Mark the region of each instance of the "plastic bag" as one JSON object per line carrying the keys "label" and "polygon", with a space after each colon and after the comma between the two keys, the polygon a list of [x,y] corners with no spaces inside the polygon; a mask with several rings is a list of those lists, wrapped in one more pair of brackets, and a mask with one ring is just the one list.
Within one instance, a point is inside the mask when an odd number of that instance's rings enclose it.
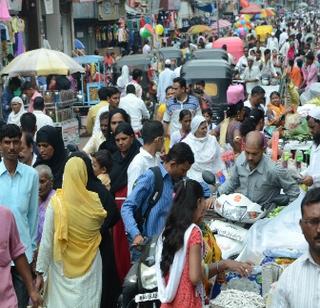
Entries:
{"label": "plastic bag", "polygon": [[268,249],[279,248],[296,249],[304,252],[308,249],[308,245],[304,237],[300,228],[299,221],[301,217],[301,202],[305,193],[301,193],[298,198],[281,211],[277,217],[273,218],[266,218],[258,221],[248,230],[246,242],[244,248],[237,259],[239,261],[249,261],[259,264],[264,256],[264,251]]}

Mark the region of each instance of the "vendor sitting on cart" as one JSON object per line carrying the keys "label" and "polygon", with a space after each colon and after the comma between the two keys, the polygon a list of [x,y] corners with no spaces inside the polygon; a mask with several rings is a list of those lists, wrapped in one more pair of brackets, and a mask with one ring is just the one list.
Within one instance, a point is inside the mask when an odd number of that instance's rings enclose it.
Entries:
{"label": "vendor sitting on cart", "polygon": [[260,132],[254,131],[247,134],[244,150],[238,157],[235,162],[235,166],[233,167],[231,177],[222,185],[218,189],[218,194],[220,195],[238,192],[244,195],[252,201],[265,206],[271,205],[272,201],[280,194],[282,188],[287,198],[288,203],[296,199],[299,195],[300,190],[298,185],[288,173],[285,169],[275,163],[268,157],[264,153],[264,141]]}

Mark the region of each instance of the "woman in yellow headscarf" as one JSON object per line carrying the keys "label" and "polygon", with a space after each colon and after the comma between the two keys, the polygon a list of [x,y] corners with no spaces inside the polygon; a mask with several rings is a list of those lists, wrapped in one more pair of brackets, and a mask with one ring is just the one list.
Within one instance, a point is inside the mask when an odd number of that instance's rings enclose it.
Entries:
{"label": "woman in yellow headscarf", "polygon": [[62,189],[58,189],[49,204],[47,209],[42,237],[40,245],[37,263],[37,288],[42,284],[44,275],[47,285],[47,291],[44,298],[46,307],[100,307],[102,283],[102,262],[99,250],[101,239],[100,230],[105,220],[107,213],[102,204],[99,194],[88,189],[88,167],[83,157],[70,157],[65,167]]}

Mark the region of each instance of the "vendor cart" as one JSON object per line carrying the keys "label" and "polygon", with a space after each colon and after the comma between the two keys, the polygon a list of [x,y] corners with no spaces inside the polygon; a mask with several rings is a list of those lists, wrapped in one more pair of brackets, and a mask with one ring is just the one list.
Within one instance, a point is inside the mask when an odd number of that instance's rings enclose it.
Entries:
{"label": "vendor cart", "polygon": [[64,90],[60,91],[43,91],[42,94],[45,102],[45,106],[46,114],[50,116],[53,120],[54,126],[61,130],[62,135],[65,145],[74,144],[78,145],[80,143],[79,132],[79,122],[74,112],[74,105],[76,101],[74,94],[72,90]]}
{"label": "vendor cart", "polygon": [[[31,77],[36,85],[35,79],[39,76],[47,76],[51,75],[62,76],[66,76],[75,73],[84,73],[84,69],[69,56],[61,52],[42,48],[26,52],[18,56],[3,69],[0,73],[3,76],[12,76]],[[79,127],[78,120],[73,111],[73,107],[76,101],[75,94],[72,90],[62,90],[60,91],[44,91],[42,94],[44,98],[46,113],[52,117],[55,126],[60,129],[66,146],[71,143],[75,144],[79,144]],[[29,103],[26,98],[26,96],[22,96],[26,105]]]}
{"label": "vendor cart", "polygon": [[86,69],[86,73],[81,75],[81,81],[83,94],[82,97],[82,103],[87,106],[94,105],[99,103],[98,90],[106,85],[106,80],[105,82],[106,75],[104,62],[104,58],[102,56],[94,55],[83,56],[75,57],[74,59],[78,64],[82,65]]}

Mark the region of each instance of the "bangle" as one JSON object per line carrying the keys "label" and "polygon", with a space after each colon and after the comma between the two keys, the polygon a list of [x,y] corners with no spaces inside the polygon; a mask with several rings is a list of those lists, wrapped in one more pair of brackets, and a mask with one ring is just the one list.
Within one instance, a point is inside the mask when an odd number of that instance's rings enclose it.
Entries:
{"label": "bangle", "polygon": [[205,278],[207,278],[208,280],[209,274],[209,268],[208,264],[207,264],[203,262],[202,265],[204,273]]}

